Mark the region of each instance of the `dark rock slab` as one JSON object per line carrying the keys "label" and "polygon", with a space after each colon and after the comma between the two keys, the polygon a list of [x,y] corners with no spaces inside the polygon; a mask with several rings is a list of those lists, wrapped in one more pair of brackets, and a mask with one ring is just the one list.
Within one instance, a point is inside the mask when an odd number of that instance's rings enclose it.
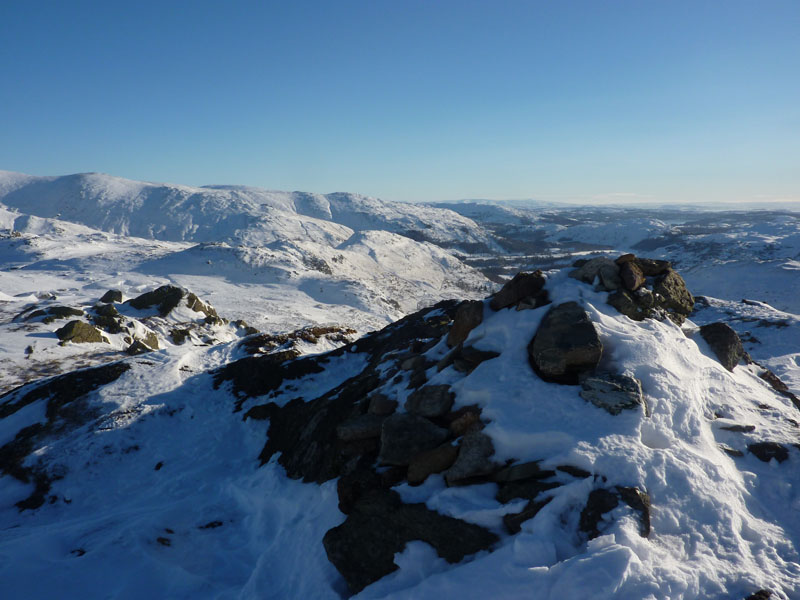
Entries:
{"label": "dark rock slab", "polygon": [[451,390],[449,385],[427,385],[420,388],[411,393],[405,404],[405,408],[409,413],[429,418],[433,418],[442,416],[449,412],[454,402],[455,394]]}
{"label": "dark rock slab", "polygon": [[617,486],[616,490],[623,501],[638,514],[640,527],[640,537],[649,537],[651,530],[650,514],[651,508],[651,502],[649,494],[634,487],[627,487]]}
{"label": "dark rock slab", "polygon": [[381,436],[381,428],[385,417],[368,413],[366,414],[358,415],[343,422],[337,426],[336,432],[339,439],[343,441],[351,441],[375,438]]}
{"label": "dark rock slab", "polygon": [[506,483],[528,479],[543,479],[553,476],[555,472],[548,469],[542,469],[539,465],[540,460],[531,462],[519,463],[507,466],[493,473],[491,480],[498,483]]}
{"label": "dark rock slab", "polygon": [[607,373],[596,373],[581,378],[581,387],[580,396],[589,402],[613,415],[619,415],[622,411],[642,407],[646,415],[649,415],[649,408],[642,392],[641,383],[638,379],[621,374]]}
{"label": "dark rock slab", "polygon": [[789,398],[796,408],[800,409],[800,398],[799,398],[789,390],[788,386],[774,373],[768,369],[766,369],[758,376],[765,381],[777,392],[783,396]]}
{"label": "dark rock slab", "polygon": [[619,499],[618,495],[606,489],[595,489],[589,495],[586,505],[580,514],[579,525],[579,530],[589,535],[589,539],[593,539],[601,535],[598,527],[603,518],[604,514],[616,508],[619,503]]}
{"label": "dark rock slab", "polygon": [[587,261],[575,270],[570,272],[569,276],[591,285],[596,279],[600,288],[609,291],[617,290],[622,284],[620,277],[620,268],[613,260],[603,257],[598,257]]}
{"label": "dark rock slab", "polygon": [[482,409],[477,405],[471,405],[460,408],[447,416],[448,428],[453,437],[460,437],[471,431],[478,431],[484,427],[481,417]]}
{"label": "dark rock slab", "polygon": [[540,501],[530,500],[523,510],[517,513],[511,513],[503,516],[503,522],[508,533],[513,535],[520,532],[522,523],[535,517],[541,509],[549,503],[552,498],[546,498]]}
{"label": "dark rock slab", "polygon": [[456,312],[451,328],[448,334],[447,341],[448,346],[452,348],[464,342],[472,330],[482,323],[484,306],[482,301],[466,301],[461,304]]}
{"label": "dark rock slab", "polygon": [[367,586],[399,568],[394,562],[394,555],[403,550],[408,542],[418,540],[430,544],[439,556],[451,563],[459,562],[469,555],[491,548],[499,540],[496,535],[479,526],[431,511],[423,504],[403,504],[397,493],[389,490],[376,490],[361,497],[343,524],[328,531],[322,539],[328,558],[342,575],[352,593],[358,593]]}
{"label": "dark rock slab", "polygon": [[700,326],[700,334],[715,354],[720,362],[727,370],[732,371],[735,367],[745,355],[745,352],[741,341],[738,335],[727,323],[718,322]]}
{"label": "dark rock slab", "polygon": [[159,313],[162,317],[166,315],[179,305],[186,292],[177,286],[165,285],[127,301],[126,304],[138,310],[142,310],[153,306],[157,306]]}
{"label": "dark rock slab", "polygon": [[516,499],[535,500],[540,493],[562,486],[559,482],[553,481],[545,481],[538,479],[526,479],[500,484],[496,498],[499,502],[504,504]]}
{"label": "dark rock slab", "polygon": [[420,453],[434,448],[442,444],[448,436],[447,430],[437,426],[427,419],[418,415],[408,414],[395,414],[385,420],[382,427],[379,459],[382,464],[405,466],[409,464],[414,457]]}
{"label": "dark rock slab", "polygon": [[119,290],[109,290],[100,298],[100,302],[107,303],[121,303],[123,298],[122,292]]}
{"label": "dark rock slab", "polygon": [[528,348],[529,359],[532,366],[539,376],[548,381],[567,384],[577,384],[581,374],[595,369],[602,355],[602,346],[596,330],[588,315],[577,302],[567,302],[551,309],[545,316]]}
{"label": "dark rock slab", "polygon": [[369,414],[388,416],[396,411],[398,404],[397,400],[391,399],[383,394],[377,393],[370,397],[369,401],[368,410]]}
{"label": "dark rock slab", "polygon": [[544,287],[546,281],[541,271],[538,270],[534,272],[520,272],[504,285],[501,289],[490,301],[490,308],[495,311],[512,306],[529,297],[536,297]]}
{"label": "dark rock slab", "polygon": [[786,447],[776,442],[758,442],[760,443],[749,444],[747,447],[748,451],[754,455],[760,460],[764,462],[769,462],[773,458],[779,462],[783,462],[788,459],[788,451]]}
{"label": "dark rock slab", "polygon": [[629,291],[635,291],[642,287],[646,281],[644,274],[640,266],[635,262],[625,262],[619,266],[619,276],[625,289]]}

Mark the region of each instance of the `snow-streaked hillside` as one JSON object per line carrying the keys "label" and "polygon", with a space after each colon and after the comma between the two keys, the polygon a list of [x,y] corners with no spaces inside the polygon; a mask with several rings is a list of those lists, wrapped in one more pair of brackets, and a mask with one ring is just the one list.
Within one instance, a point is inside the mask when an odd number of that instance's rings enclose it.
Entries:
{"label": "snow-streaked hillside", "polygon": [[380,229],[397,233],[412,233],[419,238],[446,245],[474,244],[492,247],[491,239],[474,222],[451,211],[400,203],[386,202],[354,194],[338,193],[325,195],[296,192],[278,192],[239,186],[219,186],[199,187],[141,182],[95,173],[70,175],[59,177],[33,177],[0,170],[0,202],[23,213],[80,223],[100,230],[131,236],[172,241],[217,242],[221,241],[263,245],[278,240],[308,240],[336,246],[356,231]]}

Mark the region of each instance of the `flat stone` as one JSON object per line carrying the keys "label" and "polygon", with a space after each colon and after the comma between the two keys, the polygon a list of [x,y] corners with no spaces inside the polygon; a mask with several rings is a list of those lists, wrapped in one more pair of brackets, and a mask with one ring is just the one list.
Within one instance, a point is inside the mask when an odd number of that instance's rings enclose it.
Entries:
{"label": "flat stone", "polygon": [[418,389],[411,394],[405,404],[406,410],[410,413],[430,418],[441,416],[449,412],[454,402],[455,396],[448,385],[427,385]]}
{"label": "flat stone", "polygon": [[465,435],[462,439],[456,461],[445,473],[445,479],[448,485],[455,485],[467,482],[473,478],[488,475],[497,469],[497,465],[490,458],[494,453],[494,448],[490,437],[481,432],[472,432]]}
{"label": "flat stone", "polygon": [[645,410],[645,414],[649,416],[649,410],[641,388],[641,382],[637,379],[624,375],[609,373],[598,373],[582,378],[580,395],[584,399],[614,415],[618,415],[624,410],[637,408],[641,406]]}
{"label": "flat stone", "polygon": [[366,413],[347,420],[338,425],[336,429],[337,437],[343,441],[351,441],[375,438],[380,436],[383,422],[385,417],[374,414]]}
{"label": "flat stone", "polygon": [[383,423],[381,431],[381,439],[379,460],[382,464],[403,466],[408,465],[415,456],[424,451],[433,449],[444,442],[448,434],[447,430],[437,426],[427,419],[418,415],[408,414],[394,414],[386,419]]}

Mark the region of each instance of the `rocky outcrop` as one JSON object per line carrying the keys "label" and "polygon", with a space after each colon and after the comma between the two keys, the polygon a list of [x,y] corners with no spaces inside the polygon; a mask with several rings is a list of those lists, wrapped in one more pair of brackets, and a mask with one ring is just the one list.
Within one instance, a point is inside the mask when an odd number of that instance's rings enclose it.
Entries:
{"label": "rocky outcrop", "polygon": [[535,371],[545,380],[565,384],[577,384],[581,374],[594,370],[601,359],[603,347],[596,330],[587,314],[577,302],[567,302],[551,309],[545,316],[528,348],[529,360]]}
{"label": "rocky outcrop", "polygon": [[654,293],[659,299],[658,305],[667,311],[667,316],[677,324],[679,325],[683,323],[688,315],[692,312],[694,305],[694,298],[687,288],[683,279],[676,271],[669,270],[666,274],[658,278],[654,287]]}
{"label": "rocky outcrop", "polygon": [[100,298],[100,302],[107,303],[121,303],[123,299],[123,293],[119,290],[109,290]]}
{"label": "rocky outcrop", "polygon": [[730,371],[745,357],[745,352],[741,340],[738,335],[728,324],[720,322],[700,326],[700,334],[725,368]]}
{"label": "rocky outcrop", "polygon": [[439,556],[451,563],[458,563],[467,556],[492,547],[498,540],[496,535],[482,527],[429,510],[424,504],[404,504],[397,493],[389,490],[373,490],[361,497],[356,503],[343,524],[328,531],[322,540],[328,557],[345,579],[351,592],[356,594],[365,587],[399,568],[394,562],[394,555],[403,550],[408,542],[416,540],[426,542],[434,548]]}
{"label": "rocky outcrop", "polygon": [[405,408],[409,413],[429,418],[439,417],[449,412],[454,402],[455,396],[448,385],[427,385],[419,388],[411,394],[405,404]]}
{"label": "rocky outcrop", "polygon": [[593,284],[597,279],[597,286],[599,290],[612,291],[617,289],[621,286],[620,271],[619,267],[613,260],[603,257],[598,257],[580,264],[578,268],[570,272],[569,276],[589,284]]}
{"label": "rocky outcrop", "polygon": [[108,339],[104,337],[97,328],[83,321],[75,320],[70,322],[55,332],[62,343],[70,342],[75,343],[109,343]]}
{"label": "rocky outcrop", "polygon": [[185,294],[184,290],[178,287],[170,285],[165,285],[127,301],[126,304],[138,310],[143,310],[154,306],[157,307],[160,316],[164,317],[179,305]]}
{"label": "rocky outcrop", "polygon": [[524,272],[520,272],[503,286],[490,300],[490,308],[495,311],[514,306],[523,301],[527,301],[531,302],[536,306],[541,306],[547,303],[547,293],[543,288],[546,281],[541,271],[538,270],[532,273]]}
{"label": "rocky outcrop", "polygon": [[638,379],[621,374],[607,373],[594,373],[581,378],[581,387],[580,396],[596,406],[605,410],[613,415],[619,415],[622,411],[642,407],[646,415],[649,416],[649,408],[642,392],[641,383]]}

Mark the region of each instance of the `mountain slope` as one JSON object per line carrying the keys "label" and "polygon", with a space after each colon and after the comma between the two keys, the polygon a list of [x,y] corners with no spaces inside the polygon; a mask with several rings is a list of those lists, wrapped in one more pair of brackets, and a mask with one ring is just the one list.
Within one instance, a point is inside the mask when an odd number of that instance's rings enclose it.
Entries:
{"label": "mountain slope", "polygon": [[[60,380],[31,384],[0,398],[2,410],[31,402],[0,420],[3,475],[0,540],[4,587],[12,595],[84,597],[294,597],[337,598],[355,591],[362,598],[506,597],[573,598],[743,598],[763,588],[782,600],[800,597],[800,528],[796,519],[800,465],[796,407],[761,378],[763,368],[742,362],[727,370],[691,320],[680,327],[669,319],[632,321],[606,303],[609,295],[560,271],[528,278],[544,289],[501,294],[484,302],[438,304],[330,353],[285,361],[269,354],[242,358],[242,344],[167,349],[123,361],[127,369],[66,403],[37,391]],[[588,378],[577,384],[547,381],[531,367],[531,341],[541,335],[553,309],[572,303],[581,307],[602,345],[592,377],[608,373],[640,381],[643,398],[617,413],[587,396]],[[413,435],[428,431],[457,462],[412,483],[412,467],[397,456],[402,444],[391,436],[390,423],[414,423]],[[14,464],[49,480],[48,501],[34,510],[20,510],[13,504],[31,494],[32,486],[12,477]],[[427,538],[402,519],[405,514],[460,533],[464,555],[436,537]],[[374,564],[350,571],[347,561],[382,557],[390,542],[388,575],[360,579]],[[336,545],[352,532],[377,544],[358,555],[358,544]],[[7,451],[12,440],[31,442],[22,456]],[[469,543],[478,530],[484,531],[485,551]]]}

